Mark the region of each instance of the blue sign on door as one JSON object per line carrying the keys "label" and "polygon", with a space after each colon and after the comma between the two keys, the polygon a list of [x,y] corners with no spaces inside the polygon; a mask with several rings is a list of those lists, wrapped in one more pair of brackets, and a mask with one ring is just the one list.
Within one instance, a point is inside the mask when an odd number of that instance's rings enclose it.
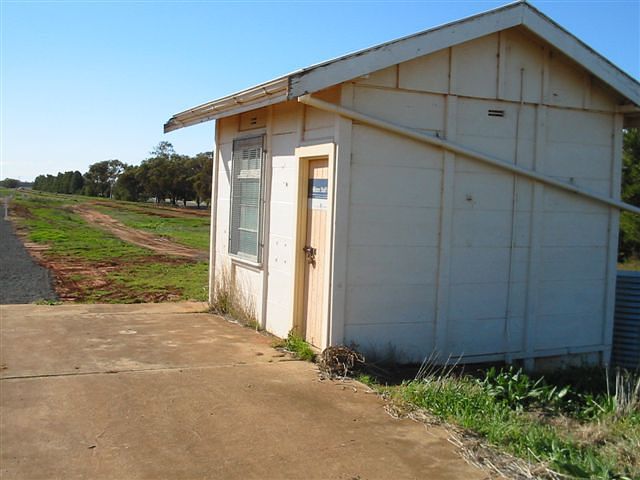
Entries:
{"label": "blue sign on door", "polygon": [[317,199],[328,199],[328,179],[309,179],[308,194],[308,198]]}

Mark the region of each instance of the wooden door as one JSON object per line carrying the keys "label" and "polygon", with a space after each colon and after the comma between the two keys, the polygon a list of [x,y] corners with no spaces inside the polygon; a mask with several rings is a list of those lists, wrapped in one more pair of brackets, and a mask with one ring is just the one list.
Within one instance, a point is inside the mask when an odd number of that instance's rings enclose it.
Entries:
{"label": "wooden door", "polygon": [[305,340],[315,346],[320,346],[322,341],[322,331],[324,323],[324,291],[325,281],[324,276],[327,250],[326,240],[328,213],[328,159],[309,160],[306,230],[305,244],[303,248],[305,260],[303,313]]}

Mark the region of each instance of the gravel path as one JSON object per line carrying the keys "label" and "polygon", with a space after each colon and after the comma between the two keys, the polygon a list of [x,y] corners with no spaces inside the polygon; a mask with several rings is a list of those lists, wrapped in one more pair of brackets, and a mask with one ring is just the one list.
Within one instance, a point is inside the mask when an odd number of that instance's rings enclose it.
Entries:
{"label": "gravel path", "polygon": [[55,300],[56,296],[52,287],[52,278],[50,272],[36,263],[27,252],[19,239],[14,233],[11,223],[4,219],[4,206],[0,216],[0,304],[18,304],[31,303],[38,300]]}

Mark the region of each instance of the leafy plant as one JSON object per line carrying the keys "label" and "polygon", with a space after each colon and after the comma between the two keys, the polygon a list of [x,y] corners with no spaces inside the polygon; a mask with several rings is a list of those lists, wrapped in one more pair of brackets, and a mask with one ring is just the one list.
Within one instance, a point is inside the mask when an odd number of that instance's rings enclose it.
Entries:
{"label": "leafy plant", "polygon": [[276,343],[274,346],[278,348],[282,348],[292,353],[301,360],[309,361],[313,361],[316,355],[312,347],[301,337],[291,330],[286,339]]}
{"label": "leafy plant", "polygon": [[33,302],[33,304],[38,305],[54,306],[63,304],[60,301],[52,299],[40,299]]}
{"label": "leafy plant", "polygon": [[543,376],[536,380],[532,379],[520,369],[516,370],[512,365],[505,369],[498,369],[491,367],[486,373],[485,377],[480,383],[485,393],[513,409],[518,410],[534,405],[557,408],[569,391],[569,387],[560,388],[545,384]]}

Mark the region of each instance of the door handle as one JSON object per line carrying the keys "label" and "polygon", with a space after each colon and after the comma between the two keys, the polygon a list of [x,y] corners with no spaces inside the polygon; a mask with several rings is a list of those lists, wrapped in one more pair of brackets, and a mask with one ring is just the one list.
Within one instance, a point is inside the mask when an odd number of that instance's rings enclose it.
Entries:
{"label": "door handle", "polygon": [[316,248],[314,248],[310,246],[307,246],[303,247],[303,251],[304,251],[307,263],[311,264],[311,265],[315,266],[316,260],[316,255],[317,251]]}

